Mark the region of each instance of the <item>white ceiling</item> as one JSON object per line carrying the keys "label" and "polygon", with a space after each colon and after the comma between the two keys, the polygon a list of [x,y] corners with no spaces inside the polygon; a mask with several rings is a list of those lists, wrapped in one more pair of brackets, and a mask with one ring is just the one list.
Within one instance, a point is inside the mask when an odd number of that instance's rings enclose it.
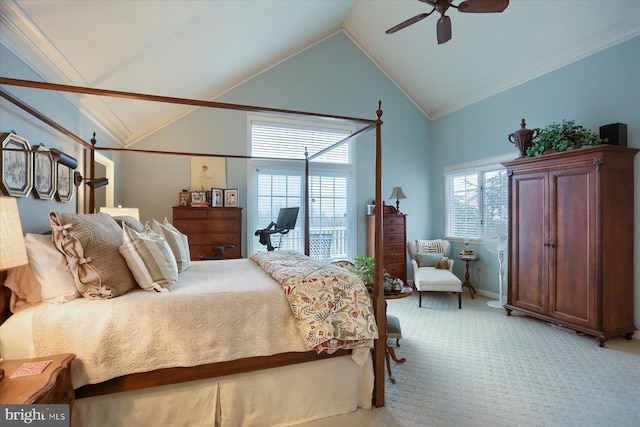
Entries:
{"label": "white ceiling", "polygon": [[[430,118],[436,118],[640,34],[640,0],[511,0],[509,7],[500,14],[471,14],[449,9],[453,30],[453,39],[442,46],[436,43],[437,13],[392,35],[385,34],[385,30],[415,15],[430,11],[432,7],[416,0],[337,0],[151,1],[3,0],[0,4],[0,41],[50,82],[169,96],[210,100],[249,78],[341,30],[345,31],[412,100]],[[82,109],[100,126],[126,146],[188,111],[185,107],[166,104],[133,103],[113,98],[81,97],[69,94],[68,98]]]}

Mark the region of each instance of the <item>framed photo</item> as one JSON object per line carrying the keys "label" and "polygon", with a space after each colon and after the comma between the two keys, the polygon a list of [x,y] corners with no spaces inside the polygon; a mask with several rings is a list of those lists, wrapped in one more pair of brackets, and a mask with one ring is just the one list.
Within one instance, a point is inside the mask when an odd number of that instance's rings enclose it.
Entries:
{"label": "framed photo", "polygon": [[56,195],[57,199],[62,202],[68,202],[72,200],[74,192],[74,170],[64,165],[57,163],[57,173],[56,177],[57,181],[56,189],[57,187]]}
{"label": "framed photo", "polygon": [[224,192],[224,206],[227,207],[237,207],[238,205],[238,189],[225,189]]}
{"label": "framed photo", "polygon": [[226,158],[210,157],[190,157],[190,175],[191,191],[204,191],[208,192],[212,187],[223,188],[226,186]]}
{"label": "framed photo", "polygon": [[214,207],[223,207],[224,191],[223,189],[216,188],[212,188],[211,191],[211,206]]}
{"label": "framed photo", "polygon": [[28,141],[12,133],[2,133],[0,137],[2,141],[2,158],[0,163],[1,185],[3,192],[9,196],[20,197],[24,197],[28,195],[32,188],[33,184],[33,166],[32,153]]}
{"label": "framed photo", "polygon": [[44,199],[52,199],[56,191],[56,164],[50,151],[40,144],[37,149],[33,154],[34,158],[34,177],[33,190],[37,198]]}
{"label": "framed photo", "polygon": [[181,191],[179,194],[179,201],[178,206],[183,207],[189,207],[191,203],[191,192],[189,191]]}
{"label": "framed photo", "polygon": [[207,199],[207,196],[208,192],[206,191],[191,191],[191,202],[190,206],[193,207],[208,207],[209,203]]}

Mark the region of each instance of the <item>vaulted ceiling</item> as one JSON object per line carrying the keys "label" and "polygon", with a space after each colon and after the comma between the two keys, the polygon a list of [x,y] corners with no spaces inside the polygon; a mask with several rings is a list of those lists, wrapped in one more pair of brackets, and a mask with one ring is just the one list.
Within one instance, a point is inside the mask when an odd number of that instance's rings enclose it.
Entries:
{"label": "vaulted ceiling", "polygon": [[[201,1],[3,0],[0,4],[0,41],[49,82],[170,96],[211,100],[231,88],[339,31],[345,31],[363,50],[429,118],[434,119],[640,34],[640,0],[512,0],[504,13],[486,14],[462,13],[451,7],[447,13],[452,23],[453,40],[438,46],[436,39],[438,12],[394,34],[384,34],[386,30],[407,19],[433,9],[429,4],[415,0],[287,0]],[[66,96],[126,146],[185,112],[185,108],[164,103],[151,106],[114,99]]]}

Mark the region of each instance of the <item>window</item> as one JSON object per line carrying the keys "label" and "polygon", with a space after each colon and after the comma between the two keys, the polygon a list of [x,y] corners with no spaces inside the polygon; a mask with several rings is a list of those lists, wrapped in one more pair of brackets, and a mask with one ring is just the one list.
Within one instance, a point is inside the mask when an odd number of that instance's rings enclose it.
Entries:
{"label": "window", "polygon": [[514,157],[510,155],[508,157],[487,160],[483,163],[479,162],[471,166],[467,165],[446,168],[445,177],[446,204],[445,227],[447,239],[453,240],[460,239],[470,239],[481,240],[483,236],[483,230],[494,229],[496,225],[501,222],[506,223],[508,219],[508,182],[505,168],[496,162],[510,160]]}
{"label": "window", "polygon": [[[251,156],[269,158],[264,160],[257,159],[250,161],[252,173],[249,179],[250,195],[252,202],[248,222],[249,230],[263,229],[276,220],[281,207],[300,207],[296,228],[284,236],[277,234],[272,235],[272,244],[277,247],[304,252],[304,168],[305,148],[310,156],[332,146],[355,131],[354,127],[342,127],[321,122],[307,122],[269,116],[249,115],[249,136]],[[355,207],[352,201],[355,187],[351,143],[344,143],[321,155],[309,163],[309,203],[310,257],[324,259],[351,259],[355,253]],[[259,243],[259,239],[250,232],[249,252],[263,251],[267,248]],[[300,162],[292,162],[288,159],[300,159]]]}

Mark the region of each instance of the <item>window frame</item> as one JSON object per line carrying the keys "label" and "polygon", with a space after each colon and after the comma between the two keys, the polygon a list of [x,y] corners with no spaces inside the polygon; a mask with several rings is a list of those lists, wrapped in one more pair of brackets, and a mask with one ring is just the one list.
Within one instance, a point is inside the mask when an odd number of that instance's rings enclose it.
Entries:
{"label": "window frame", "polygon": [[[482,159],[466,163],[448,166],[444,168],[445,215],[445,239],[454,242],[464,242],[466,238],[470,243],[482,243],[483,238],[484,202],[484,174],[492,171],[503,170],[506,168],[500,163],[513,160],[518,157],[518,153],[510,153],[505,155]],[[476,175],[478,183],[476,193],[479,223],[477,229],[479,235],[473,236],[452,236],[450,233],[450,217],[452,189],[450,187],[451,183],[450,178],[456,176],[462,176],[465,175]],[[506,206],[506,215],[508,218],[508,185],[504,187],[507,192],[505,196]]]}
{"label": "window frame", "polygon": [[[272,158],[253,158],[248,160],[247,167],[248,208],[247,213],[247,247],[249,252],[254,252],[260,248],[259,244],[255,243],[253,227],[264,227],[269,224],[258,224],[258,198],[257,175],[260,169],[275,173],[279,172],[302,177],[300,208],[296,229],[304,227],[305,219],[305,208],[304,197],[310,197],[307,193],[308,189],[304,187],[304,159],[297,159],[293,162],[291,158],[276,159]],[[353,257],[357,250],[357,230],[355,194],[356,189],[355,140],[347,142],[349,163],[331,163],[316,161],[309,161],[309,177],[318,176],[333,176],[346,177],[346,195],[347,229],[351,229],[346,244],[349,252],[346,256]],[[352,135],[356,130],[356,126],[352,124],[337,123],[333,121],[314,120],[310,119],[293,119],[288,116],[266,115],[251,112],[247,117],[247,152],[252,154],[252,127],[254,122],[271,124],[278,126],[324,131],[338,131]],[[274,239],[274,245],[278,242]]]}

